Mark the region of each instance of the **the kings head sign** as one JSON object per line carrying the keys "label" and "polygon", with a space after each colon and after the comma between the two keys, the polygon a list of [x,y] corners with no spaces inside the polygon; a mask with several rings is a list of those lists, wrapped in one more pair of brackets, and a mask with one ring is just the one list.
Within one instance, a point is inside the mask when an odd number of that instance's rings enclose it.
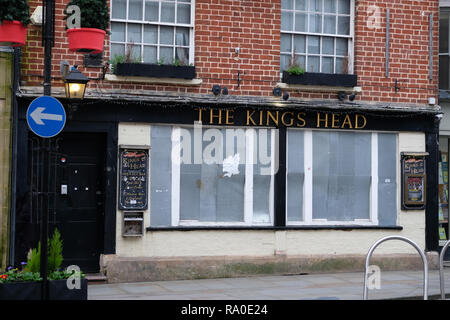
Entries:
{"label": "the kings head sign", "polygon": [[329,112],[323,111],[278,110],[256,109],[249,110],[235,109],[195,108],[196,120],[206,125],[228,125],[251,126],[280,127],[278,126],[303,128],[304,127],[313,128],[344,129],[364,129],[367,124],[367,119],[364,115],[357,113]]}

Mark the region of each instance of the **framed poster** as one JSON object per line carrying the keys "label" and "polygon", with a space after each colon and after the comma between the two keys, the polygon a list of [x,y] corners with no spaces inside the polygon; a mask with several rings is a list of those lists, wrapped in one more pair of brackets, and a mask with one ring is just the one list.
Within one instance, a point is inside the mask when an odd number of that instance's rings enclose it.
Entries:
{"label": "framed poster", "polygon": [[426,182],[426,156],[428,156],[428,152],[401,152],[401,163],[402,173],[401,177],[402,181],[402,210],[420,210],[425,208],[426,202],[426,191],[427,187]]}
{"label": "framed poster", "polygon": [[423,174],[406,174],[404,181],[404,203],[408,205],[424,205],[426,202],[426,176]]}
{"label": "framed poster", "polygon": [[148,205],[148,150],[144,149],[127,149],[120,149],[119,156],[120,165],[119,166],[119,201],[118,205],[120,210],[146,210]]}

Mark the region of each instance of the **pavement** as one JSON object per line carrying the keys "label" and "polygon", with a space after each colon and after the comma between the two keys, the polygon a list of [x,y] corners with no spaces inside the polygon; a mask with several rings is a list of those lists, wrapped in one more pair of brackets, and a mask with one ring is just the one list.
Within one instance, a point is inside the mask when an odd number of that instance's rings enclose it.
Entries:
{"label": "pavement", "polygon": [[[234,278],[206,279],[174,281],[162,281],[106,284],[88,284],[88,300],[363,300],[364,272],[353,272],[351,273],[316,274],[258,276]],[[375,288],[368,291],[368,300],[393,299],[423,299],[423,271],[380,271],[379,281],[370,282]],[[440,299],[440,287],[439,270],[428,270],[428,299]],[[450,270],[445,268],[445,276],[446,292],[450,294]]]}

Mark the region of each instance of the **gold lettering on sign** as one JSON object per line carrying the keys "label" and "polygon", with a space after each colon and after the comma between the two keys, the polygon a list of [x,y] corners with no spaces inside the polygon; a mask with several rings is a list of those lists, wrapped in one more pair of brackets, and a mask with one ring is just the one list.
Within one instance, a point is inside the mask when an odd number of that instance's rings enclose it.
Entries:
{"label": "gold lettering on sign", "polygon": [[297,118],[301,123],[302,124],[297,123],[297,127],[302,127],[306,126],[306,121],[301,117],[303,116],[301,115],[306,116],[306,113],[304,112],[300,112],[297,114]]}
{"label": "gold lettering on sign", "polygon": [[[292,112],[284,112],[281,116],[281,121],[283,125],[289,127],[293,125],[294,120],[293,116],[294,118],[294,113]],[[290,117],[289,123],[286,123],[285,118],[286,115],[290,115],[290,116],[289,119]]]}
{"label": "gold lettering on sign", "polygon": [[338,115],[334,113],[332,113],[332,119],[331,124],[332,122],[332,128],[339,128],[339,115]]}
{"label": "gold lettering on sign", "polygon": [[226,119],[225,124],[230,125],[230,124],[234,124],[234,110],[227,109],[226,112]]}
{"label": "gold lettering on sign", "polygon": [[[367,122],[366,118],[364,117],[366,116],[356,114],[355,117],[355,129],[362,129],[366,126]],[[359,124],[359,118],[361,117],[363,121],[363,123],[360,127]]]}
{"label": "gold lettering on sign", "polygon": [[249,110],[248,109],[246,113],[247,117],[246,124],[247,126],[250,125],[250,120],[252,123],[252,124],[256,126],[256,124],[253,119],[252,117],[255,112],[256,111],[252,111],[251,114]]}
{"label": "gold lettering on sign", "polygon": [[325,123],[325,126],[323,127],[327,128],[328,126],[328,115],[329,114],[325,113],[325,119],[321,119],[320,114],[320,112],[317,112],[317,127],[321,127],[320,123],[323,122]]}
{"label": "gold lettering on sign", "polygon": [[269,118],[271,118],[274,123],[278,126],[278,121],[279,123],[278,117],[279,113],[280,112],[276,111],[276,117],[274,117],[271,111],[267,111],[267,114],[266,125],[269,126]]}
{"label": "gold lettering on sign", "polygon": [[221,120],[222,116],[222,110],[218,109],[219,114],[217,115],[214,114],[214,109],[210,109],[210,124],[212,124],[214,118],[218,118],[218,124],[222,124]]}
{"label": "gold lettering on sign", "polygon": [[351,120],[349,115],[347,114],[344,119],[343,124],[342,122],[341,128],[345,128],[345,127],[347,124],[349,129],[350,129],[354,128],[352,126]]}
{"label": "gold lettering on sign", "polygon": [[201,122],[202,122],[202,111],[206,110],[203,108],[196,108],[199,112],[198,117],[198,121]]}

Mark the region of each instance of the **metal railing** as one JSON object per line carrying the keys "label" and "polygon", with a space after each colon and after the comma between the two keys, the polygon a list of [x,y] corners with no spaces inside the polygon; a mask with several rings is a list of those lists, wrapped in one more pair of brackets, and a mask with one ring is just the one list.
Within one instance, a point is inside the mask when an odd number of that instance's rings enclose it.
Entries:
{"label": "metal railing", "polygon": [[414,242],[406,237],[398,236],[389,236],[382,238],[375,242],[370,249],[366,257],[365,267],[364,282],[364,286],[363,299],[367,301],[368,295],[367,279],[368,273],[368,269],[371,255],[376,248],[382,243],[389,240],[400,240],[406,242],[410,244],[417,250],[421,257],[424,265],[424,281],[423,290],[424,300],[428,300],[428,263],[425,255],[418,245]]}
{"label": "metal railing", "polygon": [[440,281],[440,285],[441,299],[445,300],[445,293],[444,274],[443,264],[444,260],[444,256],[450,244],[450,240],[448,240],[445,244],[440,253],[440,257],[439,259],[440,263],[439,268]]}

